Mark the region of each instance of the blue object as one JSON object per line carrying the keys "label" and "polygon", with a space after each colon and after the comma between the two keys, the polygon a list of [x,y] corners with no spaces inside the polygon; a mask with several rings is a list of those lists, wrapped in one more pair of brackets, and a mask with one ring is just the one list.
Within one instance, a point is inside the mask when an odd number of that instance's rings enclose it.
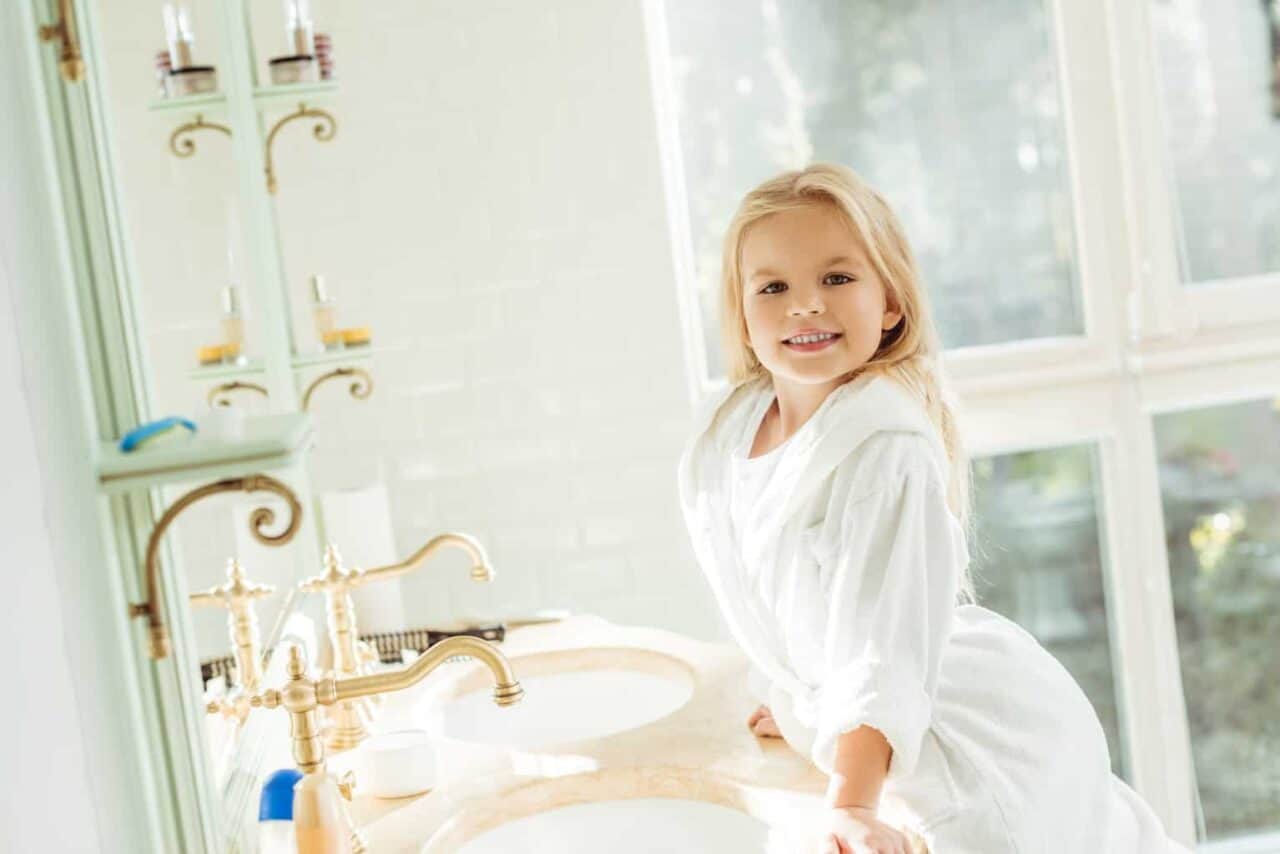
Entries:
{"label": "blue object", "polygon": [[145,441],[179,426],[185,427],[194,433],[197,429],[195,423],[188,419],[177,416],[172,416],[143,424],[126,433],[119,443],[120,450],[124,452],[130,452],[134,450]]}
{"label": "blue object", "polygon": [[259,821],[293,821],[293,803],[294,787],[303,776],[296,768],[286,768],[274,772],[267,779],[262,788],[260,800]]}

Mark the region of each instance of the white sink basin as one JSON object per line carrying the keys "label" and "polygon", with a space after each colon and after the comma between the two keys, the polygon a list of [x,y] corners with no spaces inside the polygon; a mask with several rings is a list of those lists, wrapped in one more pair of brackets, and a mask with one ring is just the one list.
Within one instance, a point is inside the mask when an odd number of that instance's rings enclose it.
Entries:
{"label": "white sink basin", "polygon": [[486,684],[482,674],[465,681],[454,696],[434,702],[424,721],[429,730],[459,741],[526,749],[597,738],[631,730],[665,717],[685,705],[693,694],[693,676],[685,664],[662,654],[632,649],[594,649],[548,653],[512,659],[511,665],[526,694],[514,706],[500,707],[493,702],[491,685]]}
{"label": "white sink basin", "polygon": [[769,832],[766,824],[736,809],[702,801],[660,798],[598,801],[563,807],[509,821],[463,845],[458,854],[507,854],[524,851],[547,852],[551,854],[651,854],[664,851],[751,854],[767,851]]}

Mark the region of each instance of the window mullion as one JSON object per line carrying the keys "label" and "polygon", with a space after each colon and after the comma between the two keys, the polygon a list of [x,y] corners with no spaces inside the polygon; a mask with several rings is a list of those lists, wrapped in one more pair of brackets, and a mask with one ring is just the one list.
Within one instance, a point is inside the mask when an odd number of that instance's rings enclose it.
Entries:
{"label": "window mullion", "polygon": [[1135,789],[1152,804],[1173,837],[1189,842],[1195,839],[1194,802],[1194,777],[1173,610],[1155,445],[1150,417],[1142,406],[1135,383],[1129,383],[1117,392],[1118,433],[1101,444],[1101,472],[1111,608],[1123,708],[1122,725],[1125,730]]}
{"label": "window mullion", "polygon": [[1157,59],[1148,2],[1104,0],[1110,25],[1109,47],[1115,87],[1119,136],[1117,150],[1124,177],[1124,219],[1128,228],[1127,253],[1128,279],[1135,284],[1128,294],[1127,323],[1133,340],[1150,340],[1190,334],[1196,323],[1186,300],[1178,256],[1177,225],[1179,217],[1165,138],[1162,94],[1159,87]]}

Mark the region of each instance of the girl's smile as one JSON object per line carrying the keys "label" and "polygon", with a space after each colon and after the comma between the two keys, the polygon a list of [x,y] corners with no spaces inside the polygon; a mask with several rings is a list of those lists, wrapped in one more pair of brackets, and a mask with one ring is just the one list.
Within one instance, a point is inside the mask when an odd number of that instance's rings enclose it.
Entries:
{"label": "girl's smile", "polygon": [[837,344],[843,337],[839,332],[820,330],[812,328],[804,328],[788,338],[783,339],[782,343],[789,349],[803,353],[810,353],[822,351]]}

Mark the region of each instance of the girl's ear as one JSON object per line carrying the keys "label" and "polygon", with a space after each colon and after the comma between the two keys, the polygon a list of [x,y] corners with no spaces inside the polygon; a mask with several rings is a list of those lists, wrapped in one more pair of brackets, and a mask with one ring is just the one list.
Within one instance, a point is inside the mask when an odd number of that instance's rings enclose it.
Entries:
{"label": "girl's ear", "polygon": [[886,306],[882,321],[882,331],[886,332],[895,328],[901,321],[903,317],[903,313],[894,295],[890,292],[886,290]]}

